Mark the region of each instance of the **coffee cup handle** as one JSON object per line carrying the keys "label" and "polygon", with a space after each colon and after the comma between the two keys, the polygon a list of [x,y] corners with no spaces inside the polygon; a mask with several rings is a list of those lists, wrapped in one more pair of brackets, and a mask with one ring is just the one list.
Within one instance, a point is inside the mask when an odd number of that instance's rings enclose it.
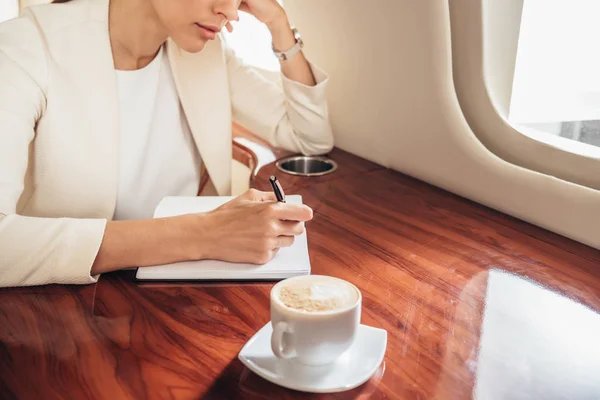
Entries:
{"label": "coffee cup handle", "polygon": [[295,356],[295,350],[288,348],[284,348],[283,341],[284,334],[288,333],[293,333],[290,325],[283,321],[281,321],[275,324],[271,338],[271,344],[272,350],[276,357],[284,359],[289,359]]}

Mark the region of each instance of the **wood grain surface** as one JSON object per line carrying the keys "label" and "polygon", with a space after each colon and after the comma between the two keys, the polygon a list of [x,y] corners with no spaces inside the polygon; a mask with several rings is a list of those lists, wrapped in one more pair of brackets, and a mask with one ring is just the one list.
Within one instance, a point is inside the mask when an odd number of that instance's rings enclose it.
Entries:
{"label": "wood grain surface", "polygon": [[[0,397],[10,399],[382,399],[555,398],[600,399],[600,252],[335,149],[330,156],[340,164],[337,173],[319,178],[302,178],[276,173],[288,194],[299,194],[314,210],[314,219],[306,225],[313,273],[336,276],[354,283],[363,293],[363,323],[388,330],[386,358],[371,381],[351,391],[326,395],[301,393],[275,386],[247,370],[236,358],[244,343],[269,320],[269,291],[273,283],[135,283],[133,270],[104,274],[95,286],[51,286],[0,290]],[[268,191],[268,176],[276,170],[269,164],[254,177],[253,186]]]}

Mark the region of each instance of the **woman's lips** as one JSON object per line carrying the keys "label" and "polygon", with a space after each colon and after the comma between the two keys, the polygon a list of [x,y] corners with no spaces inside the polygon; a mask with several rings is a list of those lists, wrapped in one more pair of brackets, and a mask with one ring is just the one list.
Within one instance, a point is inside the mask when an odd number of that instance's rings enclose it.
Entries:
{"label": "woman's lips", "polygon": [[196,26],[204,38],[209,40],[213,40],[215,39],[218,32],[215,28],[211,27],[206,27],[197,23],[195,23]]}

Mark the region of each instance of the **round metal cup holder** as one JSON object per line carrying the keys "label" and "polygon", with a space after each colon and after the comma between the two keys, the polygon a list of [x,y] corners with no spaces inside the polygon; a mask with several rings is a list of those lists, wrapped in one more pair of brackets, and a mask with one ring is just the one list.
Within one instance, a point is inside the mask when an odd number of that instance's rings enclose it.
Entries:
{"label": "round metal cup holder", "polygon": [[276,168],[285,173],[293,175],[310,177],[327,175],[334,172],[338,166],[336,162],[328,158],[321,156],[292,156],[290,157],[284,158],[276,162]]}

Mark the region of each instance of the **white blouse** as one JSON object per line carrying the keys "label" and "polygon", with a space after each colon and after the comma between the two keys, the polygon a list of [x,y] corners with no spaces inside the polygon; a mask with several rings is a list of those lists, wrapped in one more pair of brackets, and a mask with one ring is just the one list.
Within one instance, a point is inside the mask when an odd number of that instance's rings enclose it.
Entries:
{"label": "white blouse", "polygon": [[200,177],[200,158],[179,100],[166,53],[163,46],[153,61],[144,68],[133,71],[116,71],[118,92],[120,132],[118,197],[114,216],[114,220],[142,219],[152,218],[154,209],[164,196],[193,196],[197,194]]}

